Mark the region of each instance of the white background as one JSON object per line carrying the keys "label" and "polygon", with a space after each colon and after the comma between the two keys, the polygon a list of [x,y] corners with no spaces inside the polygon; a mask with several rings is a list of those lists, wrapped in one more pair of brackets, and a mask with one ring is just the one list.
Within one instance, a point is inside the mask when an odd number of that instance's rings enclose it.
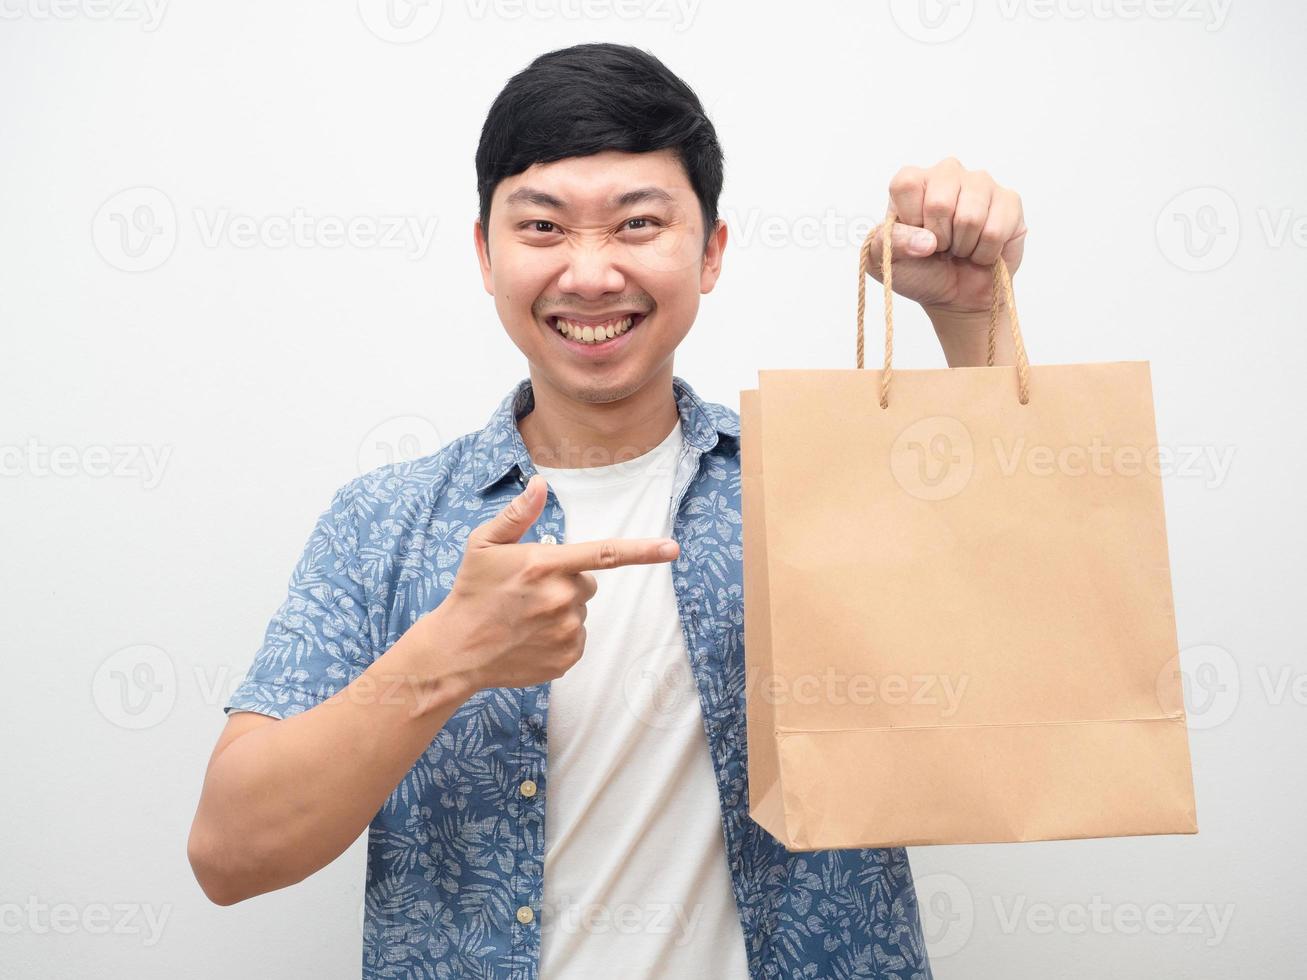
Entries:
{"label": "white background", "polygon": [[[0,447],[0,593],[3,657],[0,846],[0,974],[17,977],[358,976],[363,842],[305,883],[225,909],[208,904],[186,864],[185,841],[226,694],[242,677],[314,520],[338,486],[393,454],[423,454],[480,425],[526,368],[481,287],[470,237],[476,205],[473,153],[485,111],[503,82],[539,52],[583,40],[622,40],[653,50],[700,92],[727,152],[723,213],[732,229],[723,278],[679,353],[675,368],[707,398],[734,406],[760,367],[853,367],[856,241],[883,212],[892,173],[953,155],[1022,193],[1031,233],[1015,289],[1033,362],[1150,360],[1161,444],[1200,462],[1174,466],[1164,479],[1179,636],[1189,683],[1199,836],[917,849],[911,853],[939,979],[1290,977],[1301,963],[1303,744],[1303,370],[1307,243],[1302,6],[1289,4],[1080,2],[778,4],[659,0],[447,0],[411,10],[370,3],[172,3],[150,9],[135,0],[0,0]],[[944,365],[922,313],[901,302],[896,365]],[[385,248],[361,236],[394,216],[434,234]],[[300,213],[319,234],[278,246],[280,223]],[[354,224],[352,242],[331,246],[332,221]]]}

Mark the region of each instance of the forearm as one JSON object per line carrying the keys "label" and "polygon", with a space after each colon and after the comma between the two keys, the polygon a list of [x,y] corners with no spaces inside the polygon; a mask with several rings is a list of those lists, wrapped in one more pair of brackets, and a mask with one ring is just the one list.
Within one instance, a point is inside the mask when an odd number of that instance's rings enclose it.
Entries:
{"label": "forearm", "polygon": [[[983,366],[987,364],[987,339],[990,314],[986,312],[966,314],[953,314],[927,310],[949,367]],[[1016,363],[1015,347],[1012,339],[1009,315],[1005,309],[998,316],[994,365],[1011,365]]]}
{"label": "forearm", "polygon": [[472,692],[462,679],[435,664],[423,637],[434,631],[430,622],[410,630],[345,689],[309,710],[243,734],[228,745],[212,763],[206,777],[192,835],[204,890],[224,905],[301,881],[334,860],[365,830],[381,806],[452,715]]}

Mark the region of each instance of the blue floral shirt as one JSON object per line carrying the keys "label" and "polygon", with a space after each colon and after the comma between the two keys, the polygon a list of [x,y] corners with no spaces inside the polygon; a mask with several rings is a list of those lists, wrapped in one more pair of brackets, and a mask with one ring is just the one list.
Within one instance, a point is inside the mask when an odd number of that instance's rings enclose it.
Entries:
{"label": "blue floral shirt", "polygon": [[[751,978],[928,980],[931,976],[908,859],[901,848],[790,852],[748,815],[739,435],[739,415],[725,406],[704,401],[678,376],[672,382],[685,440],[671,503],[680,554],[672,563],[675,596],[716,777],[724,841]],[[550,684],[481,690],[458,709],[377,813],[368,833],[363,978],[482,978],[538,980],[545,844],[544,803],[549,787],[547,732]],[[416,461],[381,466],[343,486],[318,520],[253,664],[225,707],[284,718],[310,708],[342,689],[450,592],[470,531],[505,506],[535,471],[516,423],[535,404],[530,379],[524,379],[504,398],[485,426]],[[542,515],[523,541],[565,541],[565,516],[551,489]]]}

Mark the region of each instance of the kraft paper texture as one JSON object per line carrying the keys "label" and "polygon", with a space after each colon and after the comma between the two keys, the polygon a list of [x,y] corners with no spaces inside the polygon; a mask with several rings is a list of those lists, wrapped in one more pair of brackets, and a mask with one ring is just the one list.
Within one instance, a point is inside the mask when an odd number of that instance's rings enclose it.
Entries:
{"label": "kraft paper texture", "polygon": [[751,816],[791,850],[1019,841],[1197,832],[1183,702],[1151,383],[1147,361],[1029,366],[1027,404],[1019,402],[1013,366],[893,371],[889,405],[882,408],[882,370],[763,370],[741,400],[748,777]]}

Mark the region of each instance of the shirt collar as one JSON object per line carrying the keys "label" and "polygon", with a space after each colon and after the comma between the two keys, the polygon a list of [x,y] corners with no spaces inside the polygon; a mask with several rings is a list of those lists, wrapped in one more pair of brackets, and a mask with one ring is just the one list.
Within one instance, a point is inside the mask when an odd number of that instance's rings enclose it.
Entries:
{"label": "shirt collar", "polygon": [[[477,434],[473,444],[473,489],[482,494],[517,466],[524,474],[535,472],[521,436],[517,420],[534,408],[534,394],[530,378],[524,378],[504,397],[484,427]],[[721,406],[704,403],[685,379],[673,375],[672,384],[685,442],[705,454],[715,448],[721,435],[739,439],[739,418]]]}

